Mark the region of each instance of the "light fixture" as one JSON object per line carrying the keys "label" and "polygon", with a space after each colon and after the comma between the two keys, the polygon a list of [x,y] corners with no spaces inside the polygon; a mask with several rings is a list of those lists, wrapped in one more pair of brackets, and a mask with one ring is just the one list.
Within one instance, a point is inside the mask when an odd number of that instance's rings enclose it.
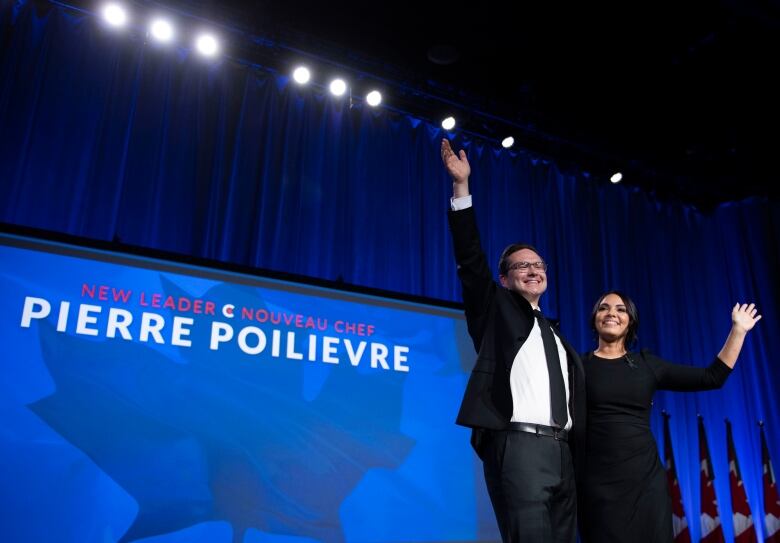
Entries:
{"label": "light fixture", "polygon": [[347,88],[346,82],[341,79],[335,79],[330,83],[329,88],[330,92],[335,96],[342,96],[346,92]]}
{"label": "light fixture", "polygon": [[214,56],[217,52],[219,48],[218,43],[216,39],[213,35],[207,34],[202,34],[197,37],[196,42],[196,48],[198,52],[205,56],[210,57]]}
{"label": "light fixture", "polygon": [[622,173],[618,172],[614,174],[610,177],[610,179],[611,183],[615,184],[619,183],[622,179],[623,177]]}
{"label": "light fixture", "polygon": [[514,138],[510,136],[505,138],[504,138],[501,143],[502,147],[505,148],[511,148],[514,144]]}
{"label": "light fixture", "polygon": [[173,39],[173,34],[174,34],[172,25],[166,19],[155,19],[150,26],[150,34],[157,40],[164,43],[169,42]]}
{"label": "light fixture", "polygon": [[382,101],[382,95],[378,90],[373,90],[366,95],[366,101],[370,107],[376,107],[380,105]]}
{"label": "light fixture", "polygon": [[293,72],[293,78],[295,82],[302,85],[307,83],[310,81],[311,75],[310,70],[304,66],[298,66]]}
{"label": "light fixture", "polygon": [[125,10],[121,5],[114,3],[109,3],[104,6],[102,12],[103,18],[110,26],[117,27],[121,27],[125,25],[127,21],[127,14]]}

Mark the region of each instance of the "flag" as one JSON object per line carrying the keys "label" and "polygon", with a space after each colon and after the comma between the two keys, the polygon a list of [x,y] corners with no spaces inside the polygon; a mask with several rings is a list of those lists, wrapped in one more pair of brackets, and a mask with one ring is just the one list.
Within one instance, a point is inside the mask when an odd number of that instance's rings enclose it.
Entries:
{"label": "flag", "polygon": [[756,543],[757,539],[756,533],[749,504],[739,468],[733,439],[731,423],[726,418],[727,450],[729,466],[729,476],[731,495],[733,524],[734,528],[735,543]]}
{"label": "flag", "polygon": [[717,505],[714,484],[714,475],[712,468],[702,416],[698,415],[700,462],[701,473],[700,477],[701,489],[701,543],[725,543]]}
{"label": "flag", "polygon": [[664,422],[664,456],[665,468],[669,491],[672,504],[672,516],[674,543],[690,543],[691,539],[686,517],[674,461],[672,446],[669,427],[669,421],[670,415],[665,411],[663,412]]}
{"label": "flag", "polygon": [[775,476],[764,433],[763,425],[763,421],[759,422],[761,437],[764,504],[766,533],[765,534],[765,543],[780,543],[780,496],[777,489]]}

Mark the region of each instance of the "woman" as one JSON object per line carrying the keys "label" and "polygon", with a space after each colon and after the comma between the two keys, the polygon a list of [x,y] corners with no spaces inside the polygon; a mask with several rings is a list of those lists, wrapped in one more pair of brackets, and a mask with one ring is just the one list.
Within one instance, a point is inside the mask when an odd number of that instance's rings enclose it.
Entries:
{"label": "woman", "polygon": [[732,311],[732,327],[724,345],[714,361],[706,368],[672,364],[648,353],[630,353],[628,349],[636,338],[639,321],[636,306],[628,296],[611,290],[599,298],[592,311],[591,325],[598,335],[598,348],[584,357],[587,392],[588,424],[586,470],[578,485],[580,522],[583,540],[589,543],[672,542],[671,505],[665,475],[650,428],[649,419],[652,396],[657,389],[684,391],[708,390],[721,387],[734,366],[746,335],[760,318],[753,304],[735,305]]}

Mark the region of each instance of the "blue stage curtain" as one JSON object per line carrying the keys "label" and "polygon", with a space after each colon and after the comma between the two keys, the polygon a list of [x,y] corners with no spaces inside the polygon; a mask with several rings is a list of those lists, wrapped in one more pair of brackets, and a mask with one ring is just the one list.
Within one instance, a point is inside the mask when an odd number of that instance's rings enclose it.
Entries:
{"label": "blue stage curtain", "polygon": [[[402,113],[353,105],[246,63],[227,60],[207,63],[181,49],[156,47],[103,28],[94,15],[47,2],[2,1],[0,21],[0,221],[329,280],[452,301],[460,297],[446,217],[451,186],[438,158],[442,129]],[[595,345],[586,321],[596,296],[607,288],[620,288],[634,297],[641,311],[640,344],[669,360],[705,366],[719,350],[729,330],[731,306],[737,301],[755,301],[765,318],[748,338],[737,368],[722,391],[692,394],[658,393],[654,406],[653,429],[661,435],[661,408],[669,411],[682,492],[694,541],[699,535],[699,479],[696,413],[702,413],[707,426],[722,520],[728,538],[732,533],[724,416],[733,422],[736,449],[758,533],[764,533],[758,419],[764,419],[776,468],[780,463],[780,410],[774,396],[780,384],[780,365],[770,353],[780,351],[780,207],[777,202],[754,200],[730,203],[705,214],[680,203],[664,202],[630,187],[610,185],[581,173],[563,172],[550,160],[454,134],[454,147],[467,150],[473,169],[471,185],[486,252],[494,263],[505,244],[523,239],[536,245],[550,263],[550,286],[542,304],[548,313],[560,316],[565,334],[584,351]]]}

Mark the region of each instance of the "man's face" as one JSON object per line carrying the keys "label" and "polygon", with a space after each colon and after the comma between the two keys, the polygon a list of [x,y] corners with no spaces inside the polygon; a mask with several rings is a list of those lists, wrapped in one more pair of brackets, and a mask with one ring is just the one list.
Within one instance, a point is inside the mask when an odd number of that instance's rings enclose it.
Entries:
{"label": "man's face", "polygon": [[[545,292],[547,285],[546,271],[537,267],[543,260],[537,253],[529,249],[520,249],[509,256],[509,267],[507,275],[499,275],[501,285],[510,290],[517,292],[532,304],[538,305],[541,295]],[[518,268],[522,262],[531,264],[524,269]]]}

